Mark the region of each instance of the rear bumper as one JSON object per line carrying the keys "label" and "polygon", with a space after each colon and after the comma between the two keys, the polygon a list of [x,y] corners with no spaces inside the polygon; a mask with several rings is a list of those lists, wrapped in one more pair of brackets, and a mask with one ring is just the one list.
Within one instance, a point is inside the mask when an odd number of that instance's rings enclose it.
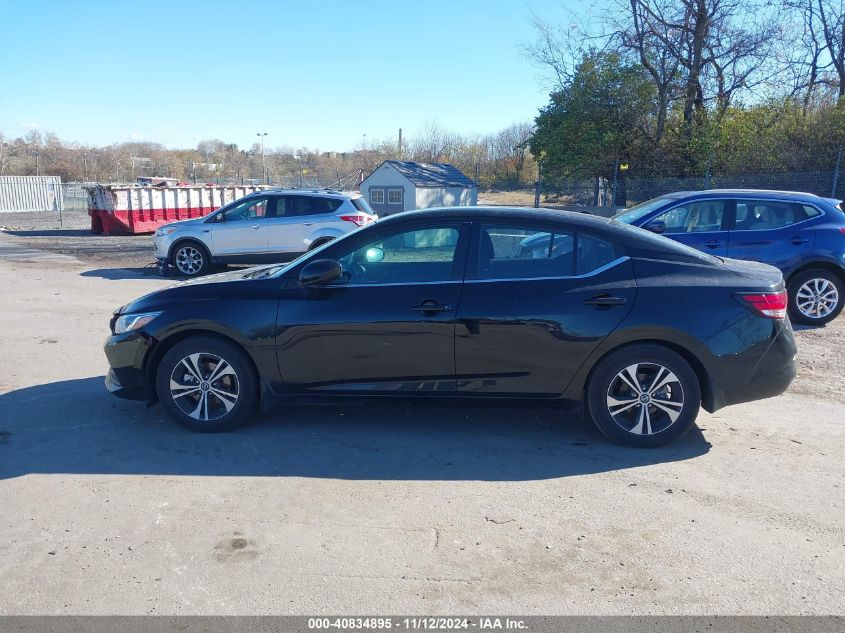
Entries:
{"label": "rear bumper", "polygon": [[708,411],[713,412],[726,406],[777,396],[785,392],[796,375],[794,358],[797,351],[791,326],[788,319],[783,321],[773,321],[773,331],[767,340],[760,342],[747,352],[735,357],[729,358],[722,357],[718,362],[719,366],[715,371],[711,371],[711,397],[704,402],[704,406]]}
{"label": "rear bumper", "polygon": [[141,332],[133,331],[122,334],[110,336],[105,343],[104,350],[110,366],[105,382],[106,389],[115,396],[127,399],[140,400],[150,399],[144,373],[145,360],[149,351],[152,347],[153,339],[148,337]]}

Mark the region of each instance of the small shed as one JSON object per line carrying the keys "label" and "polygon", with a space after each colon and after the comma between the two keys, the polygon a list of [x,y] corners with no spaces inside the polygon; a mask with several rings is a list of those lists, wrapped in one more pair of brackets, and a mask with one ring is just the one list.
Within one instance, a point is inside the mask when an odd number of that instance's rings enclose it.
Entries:
{"label": "small shed", "polygon": [[477,204],[477,184],[452,165],[444,163],[427,164],[405,161],[387,160],[382,163],[361,183],[359,188],[377,214],[382,217],[403,211],[443,206],[469,206]]}

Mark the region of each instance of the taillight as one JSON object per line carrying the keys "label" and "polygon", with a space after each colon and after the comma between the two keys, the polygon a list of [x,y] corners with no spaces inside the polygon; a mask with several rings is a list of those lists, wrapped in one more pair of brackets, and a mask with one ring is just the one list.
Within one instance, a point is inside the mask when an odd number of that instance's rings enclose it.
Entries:
{"label": "taillight", "polygon": [[783,291],[771,293],[737,293],[735,296],[749,308],[753,312],[761,316],[774,319],[785,319],[787,310],[787,292]]}
{"label": "taillight", "polygon": [[373,218],[368,215],[348,215],[340,216],[340,220],[351,222],[359,227],[374,221]]}

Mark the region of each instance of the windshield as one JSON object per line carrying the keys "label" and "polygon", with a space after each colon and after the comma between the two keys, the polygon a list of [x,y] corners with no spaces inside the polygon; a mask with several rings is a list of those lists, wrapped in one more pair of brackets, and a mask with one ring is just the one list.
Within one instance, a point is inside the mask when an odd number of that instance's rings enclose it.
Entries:
{"label": "windshield", "polygon": [[670,202],[672,198],[661,196],[636,205],[628,209],[624,209],[613,217],[615,219],[628,224],[633,223]]}

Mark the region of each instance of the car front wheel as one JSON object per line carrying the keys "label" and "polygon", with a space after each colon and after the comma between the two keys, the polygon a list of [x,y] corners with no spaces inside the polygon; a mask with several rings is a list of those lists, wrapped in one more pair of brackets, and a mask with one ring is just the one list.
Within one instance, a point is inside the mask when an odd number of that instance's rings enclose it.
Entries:
{"label": "car front wheel", "polygon": [[588,383],[586,396],[588,410],[592,419],[601,432],[616,442],[639,447],[654,447],[670,443],[685,434],[695,422],[701,403],[701,389],[696,374],[683,358],[667,348],[650,344],[639,344],[625,347],[609,354],[598,363]]}
{"label": "car front wheel", "polygon": [[195,431],[208,432],[226,430],[238,425],[251,413],[256,402],[257,382],[254,370],[245,353],[234,344],[212,336],[194,336],[179,342],[166,352],[159,365],[156,374],[156,389],[159,400],[171,417],[184,426]]}
{"label": "car front wheel", "polygon": [[813,269],[797,274],[789,283],[788,289],[789,301],[789,315],[793,322],[809,325],[823,325],[835,319],[843,309],[843,282],[837,275],[830,271],[823,269]]}
{"label": "car front wheel", "polygon": [[194,241],[180,243],[173,252],[172,259],[172,263],[177,270],[182,274],[188,276],[196,276],[207,273],[211,266],[210,257],[205,247]]}

